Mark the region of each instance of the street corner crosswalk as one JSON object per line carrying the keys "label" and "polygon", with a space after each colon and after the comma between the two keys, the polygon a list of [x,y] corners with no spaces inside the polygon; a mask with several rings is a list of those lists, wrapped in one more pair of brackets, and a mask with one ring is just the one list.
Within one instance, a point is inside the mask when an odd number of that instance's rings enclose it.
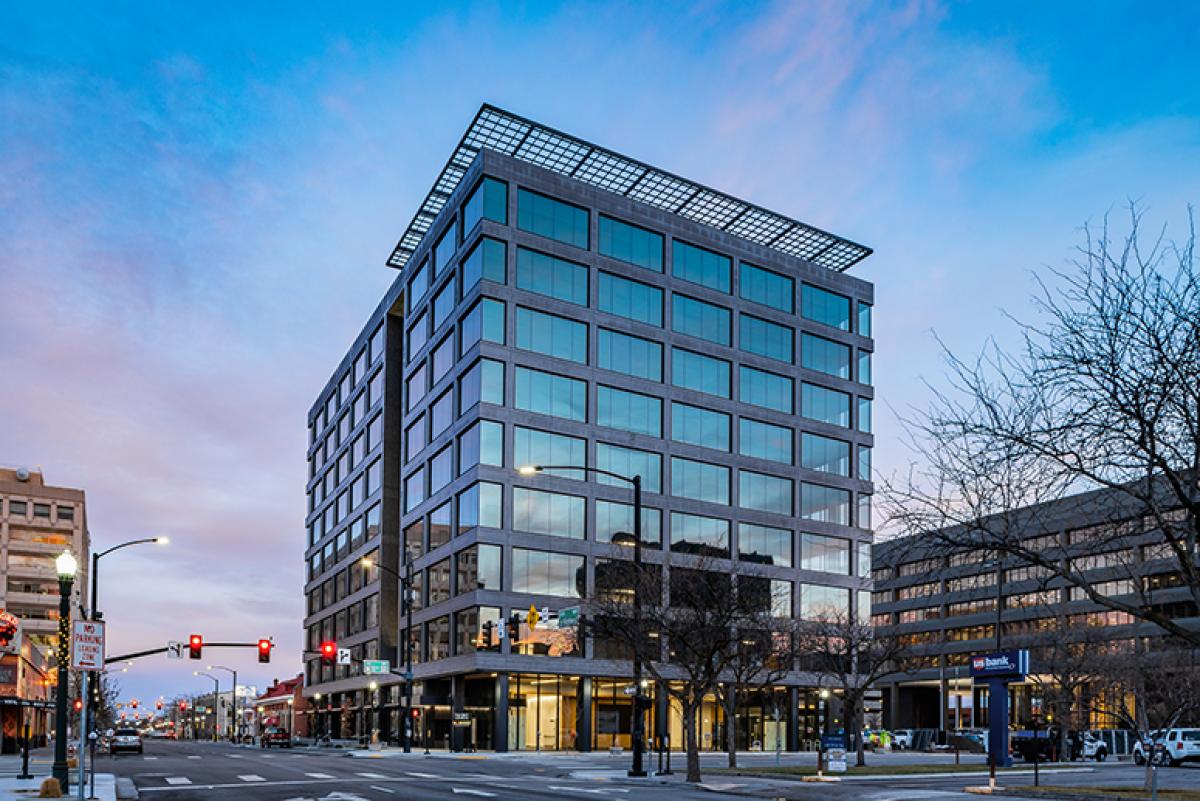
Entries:
{"label": "street corner crosswalk", "polygon": [[244,775],[240,775],[237,777],[243,781],[250,782],[264,782],[267,780],[265,778],[259,775],[253,774],[248,774]]}
{"label": "street corner crosswalk", "polygon": [[186,777],[176,777],[165,777],[165,782],[169,785],[188,785],[192,784],[191,780]]}

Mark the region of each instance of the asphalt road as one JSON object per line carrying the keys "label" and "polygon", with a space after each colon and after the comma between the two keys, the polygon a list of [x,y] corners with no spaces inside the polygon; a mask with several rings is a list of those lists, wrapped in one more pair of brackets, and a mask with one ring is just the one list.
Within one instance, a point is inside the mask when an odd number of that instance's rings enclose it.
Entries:
{"label": "asphalt road", "polygon": [[562,756],[478,757],[412,756],[358,760],[336,751],[237,748],[222,744],[161,741],[147,741],[144,755],[122,755],[97,759],[97,770],[133,779],[142,801],[446,801],[553,799],[620,799],[624,801],[730,801],[740,797],[674,783],[627,780],[622,767],[602,767],[606,762]]}

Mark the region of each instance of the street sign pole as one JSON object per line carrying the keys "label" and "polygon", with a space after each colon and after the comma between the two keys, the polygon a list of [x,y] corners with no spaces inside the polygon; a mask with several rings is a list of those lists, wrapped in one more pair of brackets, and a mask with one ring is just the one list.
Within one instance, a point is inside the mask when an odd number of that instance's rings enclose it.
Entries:
{"label": "street sign pole", "polygon": [[83,701],[80,713],[78,757],[78,767],[79,775],[77,783],[78,791],[78,801],[85,801],[87,785],[85,767],[87,762],[88,726],[89,690],[90,670],[81,670],[81,690]]}

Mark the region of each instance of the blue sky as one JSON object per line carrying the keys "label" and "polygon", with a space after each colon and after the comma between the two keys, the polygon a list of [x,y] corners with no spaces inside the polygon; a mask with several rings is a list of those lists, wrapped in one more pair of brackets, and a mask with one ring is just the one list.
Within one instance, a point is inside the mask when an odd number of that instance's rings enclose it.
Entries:
{"label": "blue sky", "polygon": [[[1033,273],[1070,259],[1082,223],[1137,199],[1151,224],[1182,236],[1188,202],[1200,201],[1200,5],[1181,3],[986,3],[412,4],[54,3],[6,3],[0,10],[0,371],[0,463],[43,465],[50,481],[86,488],[96,543],[160,532],[174,537],[169,553],[125,551],[105,566],[104,602],[118,647],[147,648],[196,628],[213,637],[274,635],[283,653],[264,671],[247,655],[244,674],[261,684],[299,668],[305,410],[394,274],[382,263],[480,102],[491,102],[868,244],[877,252],[853,272],[877,285],[878,395],[897,410],[920,404],[943,373],[933,331],[964,353],[1012,332],[999,310],[1026,311]],[[143,661],[122,678],[131,695],[203,690],[188,664]],[[906,464],[893,414],[878,410],[876,468],[887,473]]]}

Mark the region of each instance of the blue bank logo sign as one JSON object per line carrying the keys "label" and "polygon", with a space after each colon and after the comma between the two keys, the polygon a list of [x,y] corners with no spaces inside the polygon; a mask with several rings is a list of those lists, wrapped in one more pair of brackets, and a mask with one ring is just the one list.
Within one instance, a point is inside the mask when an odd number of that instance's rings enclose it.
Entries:
{"label": "blue bank logo sign", "polygon": [[1023,677],[1027,674],[1029,666],[1029,656],[1027,650],[1016,650],[989,654],[977,655],[971,658],[971,676],[982,678],[995,677]]}

